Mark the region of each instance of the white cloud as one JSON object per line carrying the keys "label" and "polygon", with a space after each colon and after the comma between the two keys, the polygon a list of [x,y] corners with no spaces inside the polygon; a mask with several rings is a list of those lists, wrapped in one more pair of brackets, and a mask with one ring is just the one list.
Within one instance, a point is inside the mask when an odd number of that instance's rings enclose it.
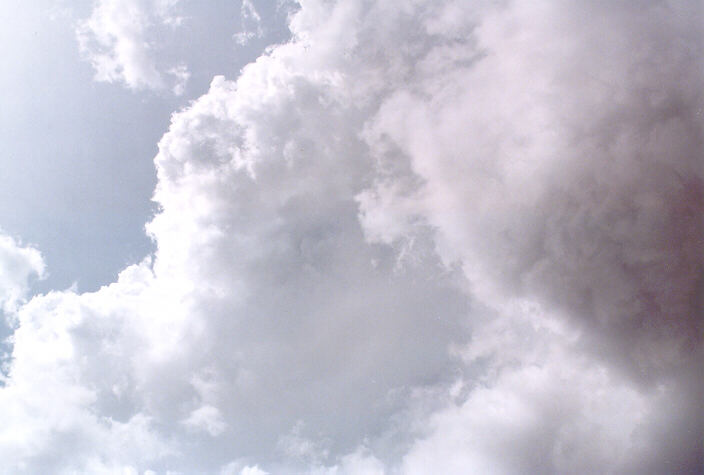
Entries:
{"label": "white cloud", "polygon": [[338,464],[318,470],[311,470],[312,473],[330,475],[383,475],[386,471],[383,463],[367,450],[360,447],[354,452],[343,456]]}
{"label": "white cloud", "polygon": [[182,422],[188,426],[197,429],[204,430],[212,436],[217,436],[223,432],[227,427],[226,423],[222,420],[222,416],[219,410],[213,406],[205,405],[195,410]]}
{"label": "white cloud", "polygon": [[[399,270],[392,248],[366,244],[358,221],[355,199],[370,164],[358,135],[363,117],[350,113],[337,88],[338,74],[323,69],[326,53],[319,59],[294,43],[248,67],[236,84],[217,77],[208,94],[174,117],[156,160],[159,183],[154,196],[164,210],[147,227],[159,247],[154,260],[126,269],[116,283],[93,294],[56,293],[34,299],[20,311],[20,327],[15,334],[14,361],[7,388],[3,389],[4,407],[16,406],[17,421],[4,427],[6,438],[15,442],[2,454],[10,467],[39,472],[50,466],[81,471],[96,457],[109,465],[129,464],[137,469],[215,471],[234,456],[267,466],[304,468],[310,457],[299,457],[279,448],[279,440],[303,419],[296,441],[324,442],[320,464],[356,449],[360,435],[382,433],[408,388],[441,380],[451,361],[446,346],[463,334],[459,319],[465,311],[464,297],[452,285],[452,276],[430,254],[422,265]],[[114,428],[113,420],[131,427],[136,416],[148,444],[133,444]],[[58,395],[53,412],[25,394],[49,385]],[[322,66],[311,75],[299,59],[306,56]],[[448,323],[437,326],[437,315],[443,315]],[[20,425],[27,438],[15,437]]]}
{"label": "white cloud", "polygon": [[238,461],[234,461],[229,463],[220,469],[218,473],[221,475],[267,475],[270,473],[260,469],[258,465],[254,465],[250,466]]}
{"label": "white cloud", "polygon": [[200,472],[463,473],[469,466],[486,473],[638,472],[687,472],[701,460],[697,369],[702,355],[697,281],[702,271],[702,211],[701,127],[694,114],[701,105],[700,26],[686,7],[674,12],[653,2],[636,11],[612,4],[564,5],[551,2],[331,2],[307,0],[289,22],[294,41],[270,49],[234,81],[215,78],[208,93],[175,115],[156,156],[158,213],[146,228],[158,246],[154,256],[122,272],[117,282],[94,293],[56,292],[36,297],[19,309],[9,378],[0,392],[0,458],[14,472],[132,470]]}
{"label": "white cloud", "polygon": [[241,31],[235,34],[234,37],[236,41],[240,46],[244,46],[254,38],[261,38],[264,33],[262,25],[262,19],[251,0],[242,0],[240,14]]}
{"label": "white cloud", "polygon": [[161,46],[157,43],[155,34],[159,29],[179,27],[183,19],[174,12],[179,0],[96,0],[90,17],[80,22],[76,31],[81,53],[92,65],[95,70],[95,79],[99,81],[122,83],[132,90],[163,90],[169,88],[176,95],[182,94],[190,74],[184,63],[174,66],[162,65],[156,55]]}
{"label": "white cloud", "polygon": [[253,467],[248,466],[244,468],[243,468],[239,475],[267,475],[268,472],[266,472],[262,470],[257,466],[253,466]]}
{"label": "white cloud", "polygon": [[16,309],[17,305],[25,298],[29,288],[29,282],[32,277],[41,278],[45,275],[45,265],[39,251],[30,246],[23,246],[11,237],[0,233],[0,310],[9,313]]}
{"label": "white cloud", "polygon": [[119,282],[92,294],[77,295],[71,292],[55,292],[33,299],[21,308],[17,314],[19,325],[13,336],[13,359],[5,386],[0,391],[0,403],[3,408],[3,426],[0,430],[0,451],[5,469],[15,472],[43,472],[50,466],[57,471],[92,471],[102,467],[135,466],[168,453],[169,449],[152,427],[152,418],[135,407],[133,388],[136,383],[131,356],[139,358],[140,339],[146,335],[138,323],[136,296],[143,291],[150,271],[142,265],[124,271]]}

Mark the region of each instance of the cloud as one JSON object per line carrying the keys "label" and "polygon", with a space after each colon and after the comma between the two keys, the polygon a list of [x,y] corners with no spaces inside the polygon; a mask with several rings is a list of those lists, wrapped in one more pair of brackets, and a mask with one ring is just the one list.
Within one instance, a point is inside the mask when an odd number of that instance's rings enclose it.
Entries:
{"label": "cloud", "polygon": [[[599,338],[617,346],[628,342],[633,354],[623,356],[649,375],[666,362],[657,341],[668,341],[686,354],[700,338],[698,308],[691,303],[702,275],[701,220],[704,205],[701,160],[701,70],[696,65],[701,31],[695,5],[685,4],[673,11],[656,3],[637,13],[620,6],[580,8],[539,3],[533,7],[516,1],[511,7],[488,13],[473,35],[474,47],[457,48],[469,58],[485,55],[470,66],[450,68],[459,60],[442,46],[425,54],[411,83],[386,99],[368,132],[383,155],[385,147],[407,160],[418,185],[409,191],[397,177],[379,181],[377,193],[361,195],[369,235],[389,241],[389,232],[403,227],[372,222],[386,210],[407,220],[410,214],[436,228],[439,252],[446,261],[460,261],[475,293],[491,301],[514,295],[532,296],[563,308],[575,319],[599,332]],[[584,14],[594,15],[594,21],[579,24]]]}
{"label": "cloud", "polygon": [[213,406],[205,405],[195,410],[182,422],[188,426],[208,432],[212,436],[216,436],[222,433],[226,428],[226,424],[222,421],[222,417],[219,410]]}
{"label": "cloud", "polygon": [[261,38],[264,34],[261,17],[251,0],[242,0],[240,13],[241,31],[235,34],[234,37],[236,41],[240,46],[244,46],[254,38]]}
{"label": "cloud", "polygon": [[232,462],[220,470],[220,475],[236,475],[234,474],[243,475],[268,475],[268,473],[260,469],[257,465],[251,466],[246,466],[242,467],[242,465],[236,462]]}
{"label": "cloud", "polygon": [[13,238],[0,232],[0,310],[10,314],[21,303],[28,293],[31,278],[42,278],[45,274],[45,265],[41,254],[31,246],[24,246]]}
{"label": "cloud", "polygon": [[182,94],[190,74],[185,64],[171,65],[162,65],[156,54],[162,46],[157,42],[155,33],[166,28],[177,28],[183,20],[174,12],[179,0],[96,0],[90,17],[80,22],[77,27],[76,32],[81,54],[93,65],[96,80],[111,83],[118,82],[133,90],[162,90],[169,89],[176,95]]}
{"label": "cloud", "polygon": [[701,21],[696,3],[645,2],[638,10],[610,2],[557,4],[553,2],[331,2],[309,0],[289,19],[293,41],[271,48],[232,82],[216,76],[208,93],[174,116],[155,159],[158,181],[154,196],[161,209],[146,228],[158,247],[154,255],[124,270],[116,282],[93,293],[51,292],[18,307],[12,361],[1,397],[0,457],[12,472],[144,470],[218,473],[465,473],[469,468],[486,473],[584,472],[687,473],[702,465],[701,411],[703,220]]}
{"label": "cloud", "polygon": [[477,377],[464,381],[449,393],[447,406],[431,416],[425,436],[419,437],[404,457],[400,472],[410,474],[434,472],[451,473],[473,472],[492,473],[691,473],[697,470],[700,450],[698,432],[699,422],[682,415],[696,415],[700,405],[695,392],[688,393],[678,377],[670,378],[654,390],[644,390],[607,363],[600,361],[580,348],[581,335],[567,326],[562,318],[547,313],[534,303],[521,302],[515,304],[473,336],[473,342],[461,353],[468,365],[476,367]]}
{"label": "cloud", "polygon": [[[530,353],[515,355],[519,368],[471,394],[464,404],[447,412],[448,419],[465,421],[447,424],[420,449],[420,460],[457,462],[444,471],[457,473],[463,464],[509,473],[582,471],[586,471],[687,472],[702,464],[702,449],[693,440],[701,438],[701,423],[690,423],[679,410],[657,411],[668,405],[698,418],[700,386],[690,372],[702,364],[702,280],[704,276],[704,172],[702,168],[701,85],[701,10],[692,2],[670,7],[653,1],[637,12],[625,6],[513,2],[506,7],[490,8],[477,24],[470,15],[440,14],[430,25],[446,42],[428,51],[416,65],[415,74],[386,99],[365,132],[376,152],[382,174],[374,187],[360,195],[361,215],[369,239],[384,242],[408,239],[414,226],[433,228],[438,252],[446,263],[462,266],[471,294],[503,317],[503,302],[527,298],[558,313],[581,333],[578,350],[595,368],[571,376],[569,367],[552,366],[567,357],[555,355],[533,367],[524,365]],[[646,400],[649,416],[617,424],[632,437],[650,437],[647,451],[621,445],[623,457],[608,469],[612,457],[595,452],[583,459],[579,449],[609,438],[610,422],[610,396],[580,400],[592,387],[609,388],[613,383],[589,379],[590,371],[605,372]],[[581,406],[601,408],[585,420],[604,418],[600,434],[577,436],[575,460],[565,463],[555,451],[561,436],[543,430],[556,420],[540,407],[554,400],[574,401],[569,416],[578,419]],[[497,404],[517,418],[505,424],[478,411]],[[576,392],[565,396],[547,376],[555,369]],[[526,380],[537,377],[541,394],[524,397],[520,390]],[[525,459],[512,461],[505,451],[527,445]],[[500,444],[492,448],[484,433],[498,428]],[[468,42],[453,40],[456,29],[473,32]],[[664,443],[676,434],[699,434],[671,445]],[[538,418],[526,427],[519,417],[533,414]],[[449,443],[429,457],[430,445]],[[547,444],[554,452],[546,452],[532,444]],[[626,458],[638,452],[642,465]],[[442,437],[459,431],[458,440]],[[614,387],[622,402],[630,399]],[[655,403],[658,390],[668,394]],[[467,458],[449,456],[454,450]],[[687,392],[682,401],[674,394]]]}
{"label": "cloud", "polygon": [[[147,227],[159,247],[154,258],[125,270],[117,282],[91,294],[54,293],[36,297],[19,311],[20,328],[15,332],[13,363],[2,401],[18,416],[1,429],[7,441],[2,458],[14,471],[89,470],[96,459],[107,466],[128,465],[140,470],[216,471],[235,457],[274,473],[305,469],[308,463],[335,464],[339,456],[356,451],[362,435],[382,435],[410,387],[441,382],[453,364],[447,343],[463,338],[466,299],[455,285],[456,274],[443,268],[430,251],[424,259],[399,268],[393,248],[367,245],[358,220],[355,196],[362,188],[370,163],[358,134],[364,116],[352,115],[339,92],[337,73],[321,69],[327,57],[319,57],[320,70],[311,75],[300,58],[317,59],[299,44],[291,44],[249,66],[236,83],[216,77],[209,93],[175,116],[155,159],[159,181],[154,198],[163,209]],[[41,404],[46,391],[58,394],[50,408]],[[15,436],[21,426],[26,438]]]}

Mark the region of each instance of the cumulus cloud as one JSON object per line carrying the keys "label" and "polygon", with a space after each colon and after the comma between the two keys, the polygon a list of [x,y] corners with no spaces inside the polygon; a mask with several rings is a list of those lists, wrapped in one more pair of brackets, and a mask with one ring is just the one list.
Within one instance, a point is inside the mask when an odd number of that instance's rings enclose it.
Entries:
{"label": "cumulus cloud", "polygon": [[[417,474],[433,472],[449,473],[695,473],[700,465],[700,420],[687,418],[684,414],[697,415],[702,405],[695,399],[698,389],[688,395],[678,380],[681,375],[663,381],[655,390],[643,390],[612,366],[592,357],[581,348],[581,335],[555,315],[551,315],[533,302],[516,302],[476,333],[472,343],[461,351],[461,357],[477,371],[476,376],[460,383],[447,395],[447,406],[430,417],[426,435],[418,438],[404,456],[401,473]],[[685,378],[695,378],[690,372]]]}
{"label": "cumulus cloud", "polygon": [[185,64],[169,65],[162,65],[157,56],[158,50],[163,47],[157,40],[159,31],[178,27],[184,19],[175,13],[179,0],[97,0],[94,5],[91,16],[78,24],[76,32],[81,54],[93,65],[96,80],[110,83],[118,82],[133,90],[162,90],[169,89],[176,95],[182,94],[190,74]]}
{"label": "cumulus cloud", "polygon": [[307,0],[289,20],[293,41],[271,48],[234,81],[215,77],[208,93],[174,116],[156,156],[158,213],[146,228],[158,247],[154,255],[124,270],[116,282],[93,293],[51,292],[16,309],[18,323],[6,385],[0,391],[0,457],[11,472],[146,470],[219,473],[692,473],[702,466],[702,334],[704,243],[702,12],[697,2],[645,2],[638,8],[614,2],[317,1]]}
{"label": "cumulus cloud", "polygon": [[[701,5],[686,2],[677,6],[655,2],[636,12],[625,4],[560,4],[553,2],[514,2],[498,8],[488,8],[477,22],[469,14],[458,15],[458,5],[445,5],[426,26],[445,40],[418,60],[414,74],[385,100],[365,131],[379,160],[380,175],[375,186],[360,195],[361,214],[369,239],[385,242],[407,239],[415,227],[432,227],[439,256],[463,269],[470,293],[506,319],[503,303],[524,298],[557,312],[580,333],[579,346],[566,355],[531,363],[532,348],[514,356],[518,367],[470,393],[466,402],[444,414],[449,422],[418,449],[422,460],[445,460],[451,473],[470,465],[507,473],[597,471],[645,473],[691,473],[702,466],[701,384],[695,374],[702,365],[702,279],[704,275],[704,137],[700,115],[703,99]],[[576,404],[566,412],[571,424],[581,425],[580,407],[600,408],[584,421],[603,420],[599,434],[582,433],[571,443],[573,461],[563,460],[561,432],[545,433],[554,422],[563,427],[562,418],[541,412],[543,405],[565,400]],[[631,413],[628,421],[608,422],[630,406],[600,407],[644,397],[646,415]],[[560,368],[574,350],[588,359],[590,367],[573,374],[577,361]],[[516,419],[494,420],[486,409],[496,405]],[[521,387],[537,380],[540,393],[524,396]],[[594,400],[582,399],[595,388],[611,388]],[[611,443],[608,432],[615,429],[628,444]],[[566,396],[555,385],[559,379],[577,392]],[[590,373],[613,375],[614,381],[591,380]],[[457,31],[472,31],[469,42],[453,38]],[[616,453],[602,455],[596,445],[604,443]],[[489,427],[502,428],[495,439],[485,435]],[[404,160],[404,173],[386,170]],[[522,417],[537,416],[526,430]],[[635,391],[633,399],[613,384]],[[428,456],[432,444],[441,444],[434,456]],[[518,334],[536,344],[536,335]],[[579,453],[587,447],[595,449],[587,455]]]}
{"label": "cumulus cloud", "polygon": [[[424,57],[411,84],[387,98],[368,133],[382,147],[390,147],[406,158],[419,184],[409,191],[397,177],[379,181],[377,196],[363,195],[363,212],[375,220],[380,206],[397,215],[427,222],[437,230],[438,250],[446,261],[460,261],[475,293],[490,301],[514,295],[533,296],[564,308],[575,319],[599,332],[600,339],[618,346],[627,343],[632,354],[623,356],[647,375],[664,368],[670,356],[658,344],[675,345],[686,354],[701,337],[700,310],[693,302],[702,276],[701,217],[704,210],[702,175],[701,88],[702,74],[698,62],[702,38],[698,5],[667,7],[655,3],[636,15],[626,6],[594,7],[559,6],[547,1],[530,6],[517,1],[508,8],[488,13],[473,35],[476,54],[486,55],[473,66],[449,68],[458,58],[433,50]],[[386,236],[395,229],[367,222],[372,236]],[[581,24],[584,15],[593,16],[595,20]]]}

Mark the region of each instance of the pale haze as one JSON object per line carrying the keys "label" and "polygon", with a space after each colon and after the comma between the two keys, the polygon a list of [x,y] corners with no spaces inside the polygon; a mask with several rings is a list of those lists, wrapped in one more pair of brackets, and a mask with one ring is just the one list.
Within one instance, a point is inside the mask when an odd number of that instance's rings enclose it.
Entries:
{"label": "pale haze", "polygon": [[700,1],[286,0],[121,0],[8,2],[0,3],[0,87],[0,312],[3,338],[0,383],[0,474],[82,473],[159,474],[699,474],[704,469],[704,6]]}

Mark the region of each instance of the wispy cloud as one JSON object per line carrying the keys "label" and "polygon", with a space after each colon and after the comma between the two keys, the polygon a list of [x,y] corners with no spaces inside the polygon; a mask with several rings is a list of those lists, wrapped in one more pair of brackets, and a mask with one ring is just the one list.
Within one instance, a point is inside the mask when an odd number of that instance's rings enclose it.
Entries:
{"label": "wispy cloud", "polygon": [[233,36],[240,47],[245,45],[254,38],[261,38],[264,33],[262,25],[262,20],[254,5],[251,0],[242,0],[240,15],[241,30]]}

